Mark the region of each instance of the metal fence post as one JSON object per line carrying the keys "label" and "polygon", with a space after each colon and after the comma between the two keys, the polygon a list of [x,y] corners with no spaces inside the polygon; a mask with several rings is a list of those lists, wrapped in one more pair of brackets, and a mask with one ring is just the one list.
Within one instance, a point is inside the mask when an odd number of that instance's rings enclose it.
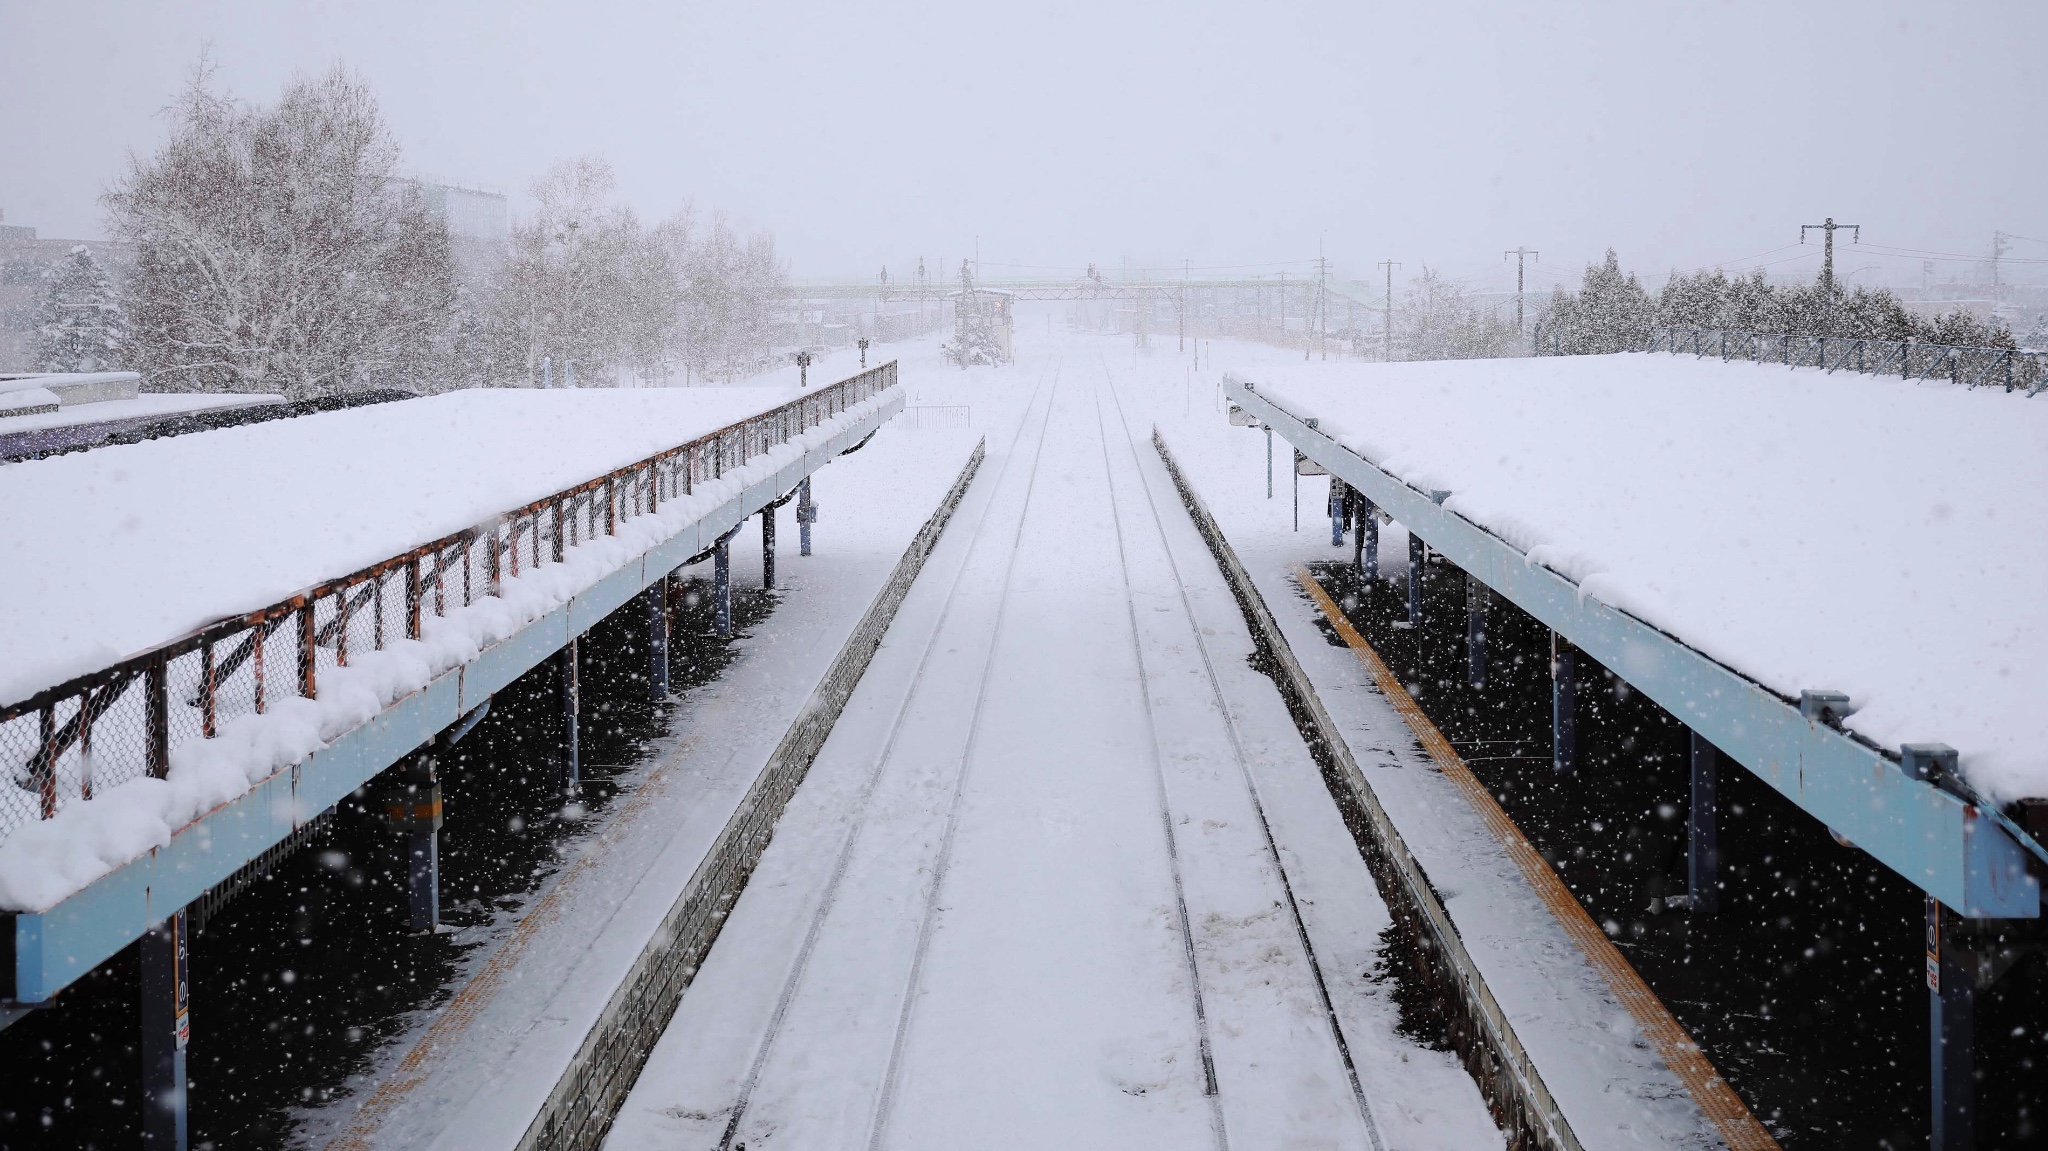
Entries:
{"label": "metal fence post", "polygon": [[[200,650],[201,670],[199,693],[202,732],[203,738],[216,738],[217,720],[216,696],[217,682],[213,643],[210,639],[202,642]],[[81,701],[81,710],[87,703]]]}
{"label": "metal fence post", "polygon": [[168,661],[160,655],[149,664],[145,678],[146,733],[147,741],[147,769],[150,776],[161,779],[167,777],[169,766],[169,712]]}
{"label": "metal fence post", "polygon": [[304,598],[299,608],[299,630],[300,692],[303,697],[311,699],[316,697],[317,644],[315,625],[315,611],[316,599],[310,595]]}

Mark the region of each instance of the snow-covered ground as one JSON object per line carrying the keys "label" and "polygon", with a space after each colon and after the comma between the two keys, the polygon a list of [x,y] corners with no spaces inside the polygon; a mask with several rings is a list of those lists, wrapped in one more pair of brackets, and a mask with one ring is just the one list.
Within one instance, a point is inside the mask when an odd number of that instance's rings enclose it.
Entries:
{"label": "snow-covered ground", "polygon": [[1038,339],[1020,322],[1018,364],[955,389],[944,372],[904,380],[930,403],[972,387],[1008,389],[1006,426],[991,425],[984,473],[918,583],[617,1121],[611,1149],[755,1146],[1183,1146],[1480,1147],[1501,1145],[1475,1086],[1451,1057],[1399,1037],[1391,987],[1376,970],[1377,938],[1390,919],[1275,689],[1245,663],[1252,647],[1237,609],[1146,441],[1158,397],[1118,391],[1100,355],[1118,343],[1091,336]]}
{"label": "snow-covered ground", "polygon": [[2048,793],[2048,666],[2047,519],[2037,504],[2048,489],[2048,403],[2014,394],[1878,377],[1660,355],[1631,355],[1391,364],[1275,364],[1239,373],[1293,413],[1316,416],[1338,441],[1412,485],[1452,491],[1446,505],[1577,584],[1585,595],[1626,611],[1791,698],[1807,688],[1845,690],[1857,709],[1846,726],[1884,746],[1936,740],[1957,747],[1967,777],[1998,800]]}

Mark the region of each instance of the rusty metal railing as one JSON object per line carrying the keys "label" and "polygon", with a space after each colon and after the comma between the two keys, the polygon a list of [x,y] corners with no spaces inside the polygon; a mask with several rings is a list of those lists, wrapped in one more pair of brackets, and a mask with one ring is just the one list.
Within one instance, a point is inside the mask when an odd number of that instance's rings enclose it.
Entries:
{"label": "rusty metal railing", "polygon": [[261,714],[300,699],[314,699],[324,676],[399,638],[420,639],[424,618],[500,594],[502,580],[563,558],[580,541],[614,533],[622,521],[649,513],[897,383],[897,364],[892,361],[759,414],[270,604],[211,624],[128,658],[0,707],[0,764],[9,774],[0,787],[0,842],[28,823],[51,818],[66,806],[134,778],[166,778],[180,754],[220,735],[223,724],[240,715]]}

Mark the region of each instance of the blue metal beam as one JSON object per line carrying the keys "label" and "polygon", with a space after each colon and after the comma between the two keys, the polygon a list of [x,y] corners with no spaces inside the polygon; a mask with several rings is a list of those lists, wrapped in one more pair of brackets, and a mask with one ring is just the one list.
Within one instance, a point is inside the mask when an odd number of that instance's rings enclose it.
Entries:
{"label": "blue metal beam", "polygon": [[1770,690],[1625,612],[1582,595],[1576,584],[1537,564],[1478,524],[1440,506],[1445,494],[1412,488],[1309,425],[1314,413],[1288,412],[1236,377],[1225,378],[1226,395],[1313,460],[1360,491],[1457,565],[1617,674],[1787,798],[1956,912],[1971,917],[2032,918],[2040,915],[2040,883],[2026,869],[2027,852],[1989,814],[1928,782],[1910,776],[1888,755],[1860,742]]}
{"label": "blue metal beam", "polygon": [[14,1000],[22,1004],[43,1002],[338,802],[384,770],[459,721],[519,677],[689,559],[720,533],[741,523],[902,410],[900,389],[878,412],[808,452],[538,620],[385,709],[378,716],[172,835],[170,842],[109,873],[45,912],[15,914]]}

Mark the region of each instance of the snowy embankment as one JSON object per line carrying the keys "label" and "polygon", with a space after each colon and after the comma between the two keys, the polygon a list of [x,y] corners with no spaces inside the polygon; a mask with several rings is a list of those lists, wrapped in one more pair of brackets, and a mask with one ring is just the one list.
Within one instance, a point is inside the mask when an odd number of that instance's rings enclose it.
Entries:
{"label": "snowy embankment", "polygon": [[1882,746],[1933,740],[1955,745],[1970,781],[2000,800],[2048,794],[2048,715],[2037,704],[2048,687],[2048,598],[2039,579],[2048,566],[2048,518],[2036,504],[2048,490],[2048,403],[2005,394],[1843,373],[1630,353],[1617,356],[1273,367],[1239,373],[1289,411],[1315,418],[1341,444],[1415,487],[1451,491],[1445,505],[1578,585],[1582,594],[1642,619],[1789,698],[1806,689],[1846,690],[1857,710],[1845,726]]}
{"label": "snowy embankment", "polygon": [[[13,699],[231,612],[251,609],[774,406],[789,397],[779,389],[707,389],[686,391],[470,392],[63,457],[0,473],[10,563],[0,564],[0,602],[50,607],[9,613],[0,627],[0,649],[43,656],[27,673],[14,658],[0,674],[0,694]],[[0,843],[0,909],[42,911],[117,867],[168,841],[173,832],[378,715],[385,707],[517,632],[888,401],[876,396],[648,514],[620,520],[617,532],[567,548],[564,559],[503,579],[501,594],[424,618],[420,640],[395,640],[322,673],[318,698],[280,697],[264,712],[223,720],[217,738],[174,743],[167,779],[134,779],[63,807],[53,819],[24,824]],[[24,541],[80,538],[90,560],[68,585],[58,579],[60,548],[23,549]],[[237,509],[194,508],[199,492],[247,492]],[[47,535],[65,505],[94,526],[76,535]],[[107,497],[86,503],[67,477]],[[69,477],[35,472],[77,462]],[[300,499],[307,491],[335,493],[327,499]]]}

